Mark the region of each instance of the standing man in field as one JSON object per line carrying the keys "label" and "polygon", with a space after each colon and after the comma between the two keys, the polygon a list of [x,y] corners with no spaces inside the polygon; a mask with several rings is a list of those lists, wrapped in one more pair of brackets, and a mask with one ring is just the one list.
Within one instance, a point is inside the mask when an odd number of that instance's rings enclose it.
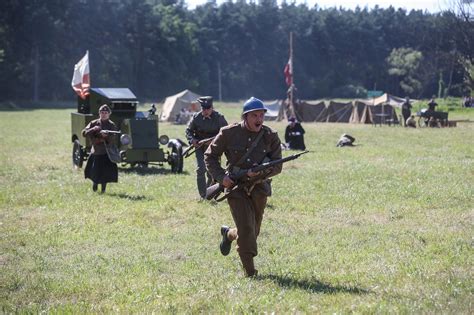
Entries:
{"label": "standing man in field", "polygon": [[436,110],[436,106],[438,106],[438,104],[436,102],[434,97],[433,97],[428,104],[428,110],[432,112],[434,112]]}
{"label": "standing man in field", "polygon": [[407,96],[402,104],[402,110],[403,122],[405,123],[405,127],[408,127],[406,123],[408,119],[409,119],[411,115],[411,111],[412,105],[411,105],[409,97]]}
{"label": "standing man in field", "polygon": [[213,98],[210,96],[199,97],[198,101],[201,106],[201,111],[193,115],[186,128],[186,137],[190,145],[196,147],[195,156],[196,154],[197,167],[196,171],[197,175],[197,184],[199,195],[203,200],[205,197],[207,188],[212,182],[212,178],[206,171],[204,160],[204,153],[208,145],[199,145],[199,141],[216,136],[221,128],[227,125],[227,122],[223,115],[213,109]]}
{"label": "standing man in field", "polygon": [[[266,109],[259,99],[252,97],[243,105],[242,121],[222,128],[205,153],[205,161],[207,169],[215,179],[225,187],[228,192],[235,184],[229,175],[240,169],[248,169],[247,176],[251,178],[262,174],[251,172],[252,167],[267,161],[281,159],[281,143],[276,131],[263,124]],[[232,241],[237,240],[237,250],[247,277],[258,275],[254,265],[254,257],[258,254],[257,245],[257,238],[259,234],[264,212],[267,202],[267,197],[271,195],[271,188],[269,180],[263,180],[248,188],[237,189],[230,192],[227,199],[236,227],[221,226],[222,240],[220,244],[220,252],[225,256],[229,254]],[[281,163],[272,169],[268,175],[269,177],[279,174],[282,168]],[[227,171],[222,168],[219,161],[223,153],[227,159]]]}

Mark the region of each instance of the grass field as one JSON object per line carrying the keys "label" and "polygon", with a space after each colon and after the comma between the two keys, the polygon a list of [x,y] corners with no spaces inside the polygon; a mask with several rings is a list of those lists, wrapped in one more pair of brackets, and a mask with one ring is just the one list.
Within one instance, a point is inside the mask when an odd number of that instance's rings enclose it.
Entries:
{"label": "grass field", "polygon": [[[259,239],[259,255],[255,258],[260,277],[253,279],[244,278],[236,251],[224,258],[218,251],[220,224],[233,224],[227,203],[198,202],[193,159],[186,159],[184,175],[171,174],[169,166],[145,170],[121,169],[118,183],[109,185],[107,194],[92,193],[90,182],[71,166],[70,109],[0,111],[0,313],[111,313],[351,313],[430,313],[472,314],[474,310],[473,290],[474,232],[474,159],[473,141],[474,123],[460,123],[457,128],[408,129],[400,127],[342,124],[305,124],[307,146],[313,152],[285,165],[283,173],[273,180],[274,195],[270,198]],[[240,104],[216,104],[232,123],[239,118]],[[354,136],[358,145],[352,148],[335,148],[335,142],[344,131]],[[184,126],[160,124],[161,133],[184,139]],[[474,119],[474,110],[450,111],[450,119]],[[285,122],[268,122],[282,137]]]}

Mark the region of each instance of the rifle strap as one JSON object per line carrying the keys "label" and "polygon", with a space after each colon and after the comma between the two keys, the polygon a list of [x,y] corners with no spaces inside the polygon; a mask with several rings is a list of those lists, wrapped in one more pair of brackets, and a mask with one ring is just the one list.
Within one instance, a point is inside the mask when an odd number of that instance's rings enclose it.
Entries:
{"label": "rifle strap", "polygon": [[251,145],[247,152],[234,164],[237,165],[238,165],[244,162],[245,160],[252,152],[256,147],[260,141],[263,136],[264,132],[263,128],[262,128],[252,144]]}

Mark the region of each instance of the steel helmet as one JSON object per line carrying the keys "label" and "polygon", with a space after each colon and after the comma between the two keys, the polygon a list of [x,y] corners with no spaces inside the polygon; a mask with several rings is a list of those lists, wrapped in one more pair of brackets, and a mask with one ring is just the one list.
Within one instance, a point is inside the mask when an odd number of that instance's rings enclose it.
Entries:
{"label": "steel helmet", "polygon": [[246,114],[246,113],[258,110],[263,110],[266,112],[267,110],[264,105],[262,101],[254,97],[249,98],[244,104],[243,108],[243,112],[242,115]]}

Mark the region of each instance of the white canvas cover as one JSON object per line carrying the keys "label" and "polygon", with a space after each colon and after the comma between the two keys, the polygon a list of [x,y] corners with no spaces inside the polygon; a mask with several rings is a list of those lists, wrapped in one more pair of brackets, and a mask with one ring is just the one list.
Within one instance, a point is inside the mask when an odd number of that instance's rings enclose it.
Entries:
{"label": "white canvas cover", "polygon": [[201,109],[197,100],[201,95],[195,93],[187,89],[179,93],[166,98],[162,108],[162,112],[160,118],[161,121],[167,121],[174,122],[177,116],[183,108],[184,108],[191,112],[197,112]]}
{"label": "white canvas cover", "polygon": [[266,109],[267,107],[267,111],[265,114],[265,120],[270,121],[277,120],[279,115],[281,105],[281,101],[280,100],[276,100],[272,102],[270,102],[264,101],[264,105]]}
{"label": "white canvas cover", "polygon": [[[396,96],[386,93],[384,93],[384,94],[376,98],[370,99],[360,99],[356,100],[356,101],[364,103],[367,105],[371,106],[380,105],[388,105],[393,106],[398,108],[402,108],[401,107],[405,100],[404,98]],[[418,101],[414,99],[410,99],[410,103],[414,103]]]}

